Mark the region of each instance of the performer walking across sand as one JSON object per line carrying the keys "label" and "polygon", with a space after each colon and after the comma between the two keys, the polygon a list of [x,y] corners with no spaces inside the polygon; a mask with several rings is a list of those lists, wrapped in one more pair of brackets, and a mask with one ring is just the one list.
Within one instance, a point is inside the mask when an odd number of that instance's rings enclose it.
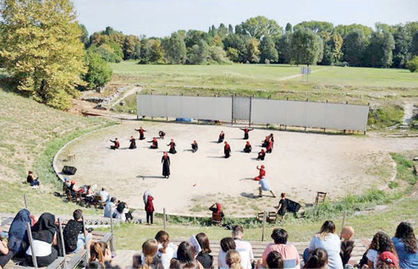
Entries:
{"label": "performer walking across sand", "polygon": [[230,156],[231,150],[230,146],[227,142],[226,140],[224,143],[224,152],[225,158],[229,158]]}
{"label": "performer walking across sand", "polygon": [[161,160],[162,166],[162,174],[165,178],[169,178],[170,174],[170,158],[167,153],[168,152],[164,152],[164,154]]}
{"label": "performer walking across sand", "polygon": [[111,145],[110,148],[114,150],[118,149],[120,146],[120,142],[119,144],[118,138],[115,138],[115,140],[110,140],[110,142],[111,142],[115,145]]}
{"label": "performer walking across sand", "polygon": [[261,165],[261,167],[258,166],[256,167],[259,171],[259,175],[253,179],[256,181],[260,181],[261,178],[265,177],[266,174],[265,170],[265,166],[263,165]]}
{"label": "performer walking across sand", "polygon": [[259,182],[260,185],[259,190],[259,197],[262,197],[262,193],[263,191],[267,191],[271,193],[274,199],[276,196],[272,190],[271,189],[265,177],[262,177]]}
{"label": "performer walking across sand", "polygon": [[255,129],[250,129],[247,127],[243,128],[245,129],[240,129],[244,131],[244,138],[242,138],[246,140],[249,139],[249,132]]}
{"label": "performer walking across sand", "polygon": [[134,130],[139,132],[139,140],[143,140],[145,139],[144,132],[145,132],[147,131],[143,129],[142,126],[138,129],[136,129]]}
{"label": "performer walking across sand", "polygon": [[176,149],[175,148],[176,145],[173,139],[171,139],[170,143],[167,145],[171,148],[169,148],[169,153],[173,154],[177,153]]}

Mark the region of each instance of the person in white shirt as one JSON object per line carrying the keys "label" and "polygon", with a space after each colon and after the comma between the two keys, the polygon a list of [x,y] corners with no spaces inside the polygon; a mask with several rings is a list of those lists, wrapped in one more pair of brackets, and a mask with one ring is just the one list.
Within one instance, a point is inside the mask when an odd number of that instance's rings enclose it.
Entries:
{"label": "person in white shirt", "polygon": [[106,204],[104,210],[104,217],[111,218],[116,208],[115,202],[117,201],[116,197],[112,197]]}
{"label": "person in white shirt", "polygon": [[99,191],[98,195],[100,196],[101,200],[102,203],[106,203],[109,199],[109,193],[104,189],[106,188],[102,188],[101,191]]}
{"label": "person in white shirt", "polygon": [[236,246],[236,251],[238,251],[241,257],[241,265],[243,269],[251,269],[252,267],[252,262],[254,261],[254,257],[252,247],[250,243],[242,240],[244,232],[243,231],[243,227],[240,225],[234,225],[232,229],[232,238],[234,239]]}
{"label": "person in white shirt", "polygon": [[164,268],[164,269],[168,269],[170,267],[170,263],[173,258],[176,258],[177,248],[177,246],[169,242],[169,234],[166,232],[161,230],[156,234],[155,239],[157,240],[158,244],[158,253],[157,251],[158,256],[160,256],[162,264]]}

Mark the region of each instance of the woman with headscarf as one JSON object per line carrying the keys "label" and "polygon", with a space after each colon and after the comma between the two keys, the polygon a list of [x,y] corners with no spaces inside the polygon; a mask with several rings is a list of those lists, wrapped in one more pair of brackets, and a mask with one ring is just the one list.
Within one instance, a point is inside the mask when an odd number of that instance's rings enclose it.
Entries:
{"label": "woman with headscarf", "polygon": [[31,218],[30,213],[27,209],[23,209],[18,212],[13,221],[9,229],[8,236],[9,234],[8,244],[8,248],[13,254],[13,256],[23,256],[24,252],[27,248],[29,244],[26,229],[26,225],[27,223],[31,224]]}
{"label": "woman with headscarf", "polygon": [[153,224],[153,214],[154,210],[153,201],[154,200],[153,195],[152,197],[150,193],[149,195],[148,193],[147,198],[145,205],[146,216],[147,224]]}
{"label": "woman with headscarf", "polygon": [[168,152],[164,152],[164,154],[161,160],[162,165],[163,163],[162,170],[162,174],[165,178],[169,178],[170,172],[170,158],[167,153]]}
{"label": "woman with headscarf", "polygon": [[136,141],[134,137],[132,136],[131,135],[129,142],[130,140],[130,144],[129,149],[135,149],[137,148],[136,143]]}
{"label": "woman with headscarf", "polygon": [[169,148],[169,153],[173,154],[177,153],[177,152],[175,148],[176,144],[175,145],[174,139],[171,139],[170,143],[167,145],[171,148]]}
{"label": "woman with headscarf", "polygon": [[243,151],[246,153],[250,153],[252,149],[252,147],[249,141],[246,141],[246,143]]}
{"label": "woman with headscarf", "polygon": [[[55,216],[49,213],[43,213],[40,217],[38,221],[32,228],[32,243],[37,261],[38,267],[43,267],[47,266],[53,262],[58,256],[57,249],[53,246],[57,244],[57,228],[55,224]],[[29,246],[26,252],[27,257],[27,261],[29,265],[33,266],[32,261],[32,250]]]}
{"label": "woman with headscarf", "polygon": [[156,137],[155,136],[151,142],[152,143],[150,147],[152,149],[157,149],[158,147],[158,142]]}

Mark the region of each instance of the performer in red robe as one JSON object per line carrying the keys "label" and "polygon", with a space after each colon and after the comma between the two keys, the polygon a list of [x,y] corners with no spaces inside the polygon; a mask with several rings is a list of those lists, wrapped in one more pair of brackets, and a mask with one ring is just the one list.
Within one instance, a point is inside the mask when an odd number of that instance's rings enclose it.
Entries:
{"label": "performer in red robe", "polygon": [[273,142],[274,141],[270,140],[268,145],[266,149],[266,153],[272,153],[273,143]]}
{"label": "performer in red robe", "polygon": [[255,167],[259,170],[259,175],[253,179],[256,181],[260,181],[261,178],[265,177],[266,173],[264,168],[266,167],[263,165],[261,165],[260,169],[259,166]]}
{"label": "performer in red robe", "polygon": [[270,136],[266,136],[266,137],[262,144],[262,147],[267,147],[270,141]]}
{"label": "performer in red robe", "polygon": [[131,135],[129,142],[130,140],[130,144],[129,149],[136,149],[136,141],[134,137],[132,136]]}
{"label": "performer in red robe", "polygon": [[245,154],[246,153],[250,153],[252,149],[252,147],[249,141],[247,141],[245,146],[244,149]]}
{"label": "performer in red robe", "polygon": [[221,131],[221,133],[219,135],[218,139],[218,143],[222,143],[224,141],[225,135],[223,131]]}
{"label": "performer in red robe", "polygon": [[111,141],[114,145],[113,144],[110,148],[114,150],[119,148],[120,146],[120,142],[119,144],[118,138],[115,138],[115,140],[110,140],[110,143]]}
{"label": "performer in red robe", "polygon": [[264,149],[261,149],[261,150],[258,154],[257,160],[261,160],[264,161],[265,157],[265,153]]}
{"label": "performer in red robe", "polygon": [[250,129],[247,127],[243,128],[245,129],[240,129],[244,131],[244,138],[242,138],[246,140],[249,139],[249,132],[255,129]]}
{"label": "performer in red robe", "polygon": [[136,129],[134,130],[139,132],[139,140],[143,140],[145,139],[144,132],[146,132],[146,130],[145,130],[141,127],[138,129]]}
{"label": "performer in red robe", "polygon": [[229,144],[225,141],[224,144],[224,152],[225,158],[229,158],[230,157],[231,149]]}
{"label": "performer in red robe", "polygon": [[169,178],[170,174],[170,158],[167,153],[168,152],[164,152],[164,154],[161,160],[161,162],[163,165],[162,174],[165,178]]}
{"label": "performer in red robe", "polygon": [[195,139],[191,145],[193,154],[194,153],[198,150],[198,145]]}
{"label": "performer in red robe", "polygon": [[158,147],[158,142],[156,137],[154,137],[152,141],[152,143],[150,147],[152,149],[157,149]]}
{"label": "performer in red robe", "polygon": [[177,153],[176,149],[175,148],[176,145],[173,139],[171,139],[171,142],[167,145],[170,146],[169,151],[169,153],[173,154]]}

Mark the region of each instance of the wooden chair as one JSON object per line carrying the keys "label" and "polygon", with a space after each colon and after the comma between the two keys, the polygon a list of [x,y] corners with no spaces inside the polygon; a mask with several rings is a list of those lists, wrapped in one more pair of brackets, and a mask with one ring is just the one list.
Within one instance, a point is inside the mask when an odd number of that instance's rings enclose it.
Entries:
{"label": "wooden chair", "polygon": [[327,193],[325,192],[317,192],[317,195],[315,201],[315,205],[318,205],[321,201],[321,203],[325,201]]}
{"label": "wooden chair", "polygon": [[[277,219],[277,212],[273,211],[269,211],[271,212],[266,212],[266,222],[271,223],[276,223]],[[264,216],[264,212],[259,212],[257,215],[257,220],[261,222],[263,221]]]}
{"label": "wooden chair", "polygon": [[213,213],[212,216],[211,223],[212,225],[216,225],[220,226],[222,223],[222,218],[220,214]]}

